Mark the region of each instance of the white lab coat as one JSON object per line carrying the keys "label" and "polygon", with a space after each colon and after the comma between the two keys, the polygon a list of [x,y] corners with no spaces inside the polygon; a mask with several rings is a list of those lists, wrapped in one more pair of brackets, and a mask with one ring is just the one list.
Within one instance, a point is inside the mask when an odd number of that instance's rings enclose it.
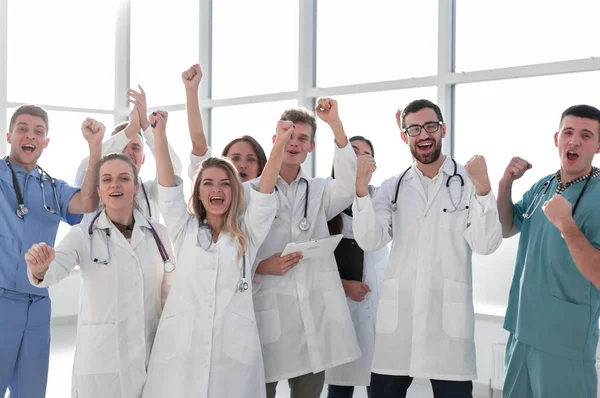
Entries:
{"label": "white lab coat", "polygon": [[[160,211],[158,203],[158,181],[156,178],[143,182],[137,194],[137,202],[143,214],[148,218],[161,222]],[[124,129],[102,143],[102,156],[112,153],[121,153],[131,140],[127,138]],[[88,158],[85,158],[81,163],[77,171],[74,187],[81,187],[83,183],[87,168]],[[182,171],[182,166],[181,161],[172,147],[169,144],[169,155],[172,160],[175,174],[179,176]],[[143,133],[144,139],[153,156],[155,149],[153,132],[150,126]],[[84,215],[82,222],[90,222],[97,213],[103,208],[101,200],[100,205],[96,211]]]}
{"label": "white lab coat", "polygon": [[[256,274],[253,279],[254,287],[254,305],[265,364],[265,375],[267,383],[291,378],[306,374],[320,372],[328,368],[355,360],[360,356],[360,351],[333,253],[329,257],[321,260],[303,260],[283,276],[263,275]],[[327,222],[350,205],[355,191],[356,157],[350,144],[341,149],[336,148],[334,159],[336,179],[310,178],[302,169],[297,179],[289,185],[279,176],[276,183],[278,204],[278,211],[272,227],[258,253],[255,265],[272,255],[282,251],[288,242],[297,242],[329,236]],[[297,225],[303,219],[306,194],[306,183],[300,178],[304,178],[309,182],[308,219],[311,225],[309,231],[301,231]],[[258,181],[254,180],[244,183],[247,190]]]}
{"label": "white lab coat", "polygon": [[[150,362],[148,382],[144,391],[144,398],[193,398],[210,397],[262,398],[266,395],[263,364],[258,333],[253,309],[252,290],[241,292],[237,290],[242,274],[243,261],[237,258],[237,247],[228,232],[221,232],[217,242],[206,251],[198,244],[199,240],[206,242],[212,240],[206,229],[200,229],[196,217],[187,212],[181,180],[177,179],[179,185],[171,188],[159,187],[161,209],[170,235],[173,239],[179,262],[172,289],[160,322]],[[242,222],[242,227],[249,240],[249,248],[246,254],[247,280],[250,285],[251,265],[258,247],[266,235],[275,216],[276,208],[274,195],[253,191]]]}
{"label": "white lab coat", "polygon": [[467,176],[463,166],[458,165],[458,172],[464,179],[464,194],[460,201],[460,183],[451,184],[453,197],[459,208],[470,207],[465,211],[443,212],[444,208],[454,210],[446,185],[447,178],[455,171],[451,159],[447,157],[440,170],[440,178],[429,184],[428,201],[414,165],[405,175],[400,187],[397,211],[392,212],[391,205],[399,176],[385,180],[373,201],[370,197],[356,198],[353,208],[353,227],[355,239],[366,250],[375,250],[392,241],[391,251],[381,291],[376,324],[376,343],[372,369],[374,373],[459,381],[477,379],[474,337],[474,313],[472,293],[472,252],[489,255],[498,248],[503,239],[494,192],[482,197],[476,196],[474,186]]}
{"label": "white lab coat", "polygon": [[[347,297],[347,301],[362,356],[356,360],[333,368],[327,369],[325,373],[325,383],[340,386],[370,386],[371,368],[375,342],[375,324],[380,290],[389,254],[388,247],[384,246],[376,251],[364,252],[363,281],[371,290],[362,302],[357,302]],[[352,224],[352,218],[345,213],[341,213],[343,224],[342,232],[345,238],[353,239]],[[369,193],[373,197],[377,191],[374,187],[369,187]]]}
{"label": "white lab coat", "polygon": [[[93,226],[93,238],[88,237],[88,223],[75,225],[57,247],[55,259],[50,265],[43,281],[37,285],[28,269],[28,275],[31,283],[39,287],[47,287],[64,279],[76,265],[80,266],[83,286],[72,379],[72,398],[129,398],[141,396],[151,349],[163,306],[169,291],[171,274],[164,273],[164,265],[155,240],[149,228],[148,220],[138,211],[134,210],[135,223],[130,243],[117,229],[103,211]],[[164,226],[151,222],[168,253],[170,260],[175,264],[172,247]],[[107,241],[110,246],[110,259],[107,265],[92,262],[92,256],[104,262],[108,257]],[[108,240],[104,229],[110,229]],[[93,253],[89,252],[93,244]]]}

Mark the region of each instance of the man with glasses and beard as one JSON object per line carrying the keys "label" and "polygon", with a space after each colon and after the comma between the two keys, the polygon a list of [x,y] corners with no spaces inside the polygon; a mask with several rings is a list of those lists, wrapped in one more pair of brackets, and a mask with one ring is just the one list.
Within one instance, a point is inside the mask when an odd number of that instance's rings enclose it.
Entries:
{"label": "man with glasses and beard", "polygon": [[[490,254],[498,248],[502,240],[502,229],[484,158],[475,155],[464,167],[442,152],[442,140],[447,134],[440,107],[428,100],[417,100],[408,104],[403,111],[396,114],[403,141],[408,145],[415,162],[402,173],[385,181],[373,200],[368,196],[368,185],[357,183],[357,195],[353,207],[353,228],[356,241],[364,251],[377,250],[392,241],[390,256],[381,291],[376,324],[376,338],[371,381],[371,398],[404,397],[414,377],[430,379],[435,397],[472,397],[472,380],[477,379],[474,337],[474,314],[472,294],[472,253]],[[371,163],[373,167],[361,168],[368,174],[374,171],[374,160],[362,156],[359,161]],[[356,181],[369,181],[358,177]]]}

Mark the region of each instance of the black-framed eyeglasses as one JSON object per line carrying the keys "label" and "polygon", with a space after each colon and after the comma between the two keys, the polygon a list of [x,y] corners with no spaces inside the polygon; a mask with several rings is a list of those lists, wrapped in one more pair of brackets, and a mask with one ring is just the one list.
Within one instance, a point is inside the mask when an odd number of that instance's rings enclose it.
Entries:
{"label": "black-framed eyeglasses", "polygon": [[406,127],[403,131],[404,133],[410,135],[408,136],[414,137],[419,135],[423,128],[427,133],[431,134],[437,132],[444,122],[438,121],[434,122],[428,122],[423,125],[417,125],[417,124]]}

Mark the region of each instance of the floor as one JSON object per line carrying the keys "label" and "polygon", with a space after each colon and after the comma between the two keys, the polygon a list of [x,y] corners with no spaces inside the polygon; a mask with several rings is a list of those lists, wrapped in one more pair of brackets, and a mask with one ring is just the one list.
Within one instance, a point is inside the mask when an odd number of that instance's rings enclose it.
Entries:
{"label": "floor", "polygon": [[[76,331],[75,325],[59,325],[52,328],[52,339],[50,365],[47,392],[47,398],[63,398],[70,397],[70,389],[71,373],[74,351],[74,347]],[[425,385],[413,384],[410,389],[407,398],[429,398],[433,397],[430,386]],[[277,398],[285,398],[289,397],[289,389],[286,382],[278,384],[277,394]],[[355,398],[366,398],[366,392],[364,388],[357,388],[354,395]],[[322,397],[326,398],[326,386]]]}

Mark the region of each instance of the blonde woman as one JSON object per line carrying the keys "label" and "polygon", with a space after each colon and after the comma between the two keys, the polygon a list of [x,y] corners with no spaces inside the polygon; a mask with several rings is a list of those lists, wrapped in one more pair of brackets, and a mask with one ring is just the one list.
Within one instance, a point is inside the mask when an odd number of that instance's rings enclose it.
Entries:
{"label": "blonde woman", "polygon": [[67,277],[76,264],[80,266],[83,289],[72,378],[72,397],[87,398],[126,398],[141,397],[152,344],[170,284],[170,273],[175,268],[171,244],[163,226],[146,218],[138,209],[135,197],[140,188],[137,167],[127,155],[113,153],[103,157],[99,163],[97,181],[98,193],[105,207],[91,222],[74,226],[55,249],[43,243],[35,244],[25,255],[30,283],[40,288],[52,285]]}
{"label": "blonde woman", "polygon": [[185,203],[181,179],[175,176],[169,155],[165,128],[167,117],[165,111],[153,115],[157,168],[159,183],[159,204],[179,261],[171,293],[160,323],[150,363],[148,382],[143,397],[208,397],[212,398],[233,397],[261,398],[265,396],[264,370],[252,299],[251,272],[256,252],[269,230],[276,213],[276,201],[272,192],[280,167],[285,146],[295,128],[290,122],[278,122],[278,136],[269,160],[266,165],[257,191],[253,190],[248,206],[244,209],[244,190],[238,174],[232,163],[224,158],[208,158],[202,164],[193,184],[193,190],[188,209]]}

